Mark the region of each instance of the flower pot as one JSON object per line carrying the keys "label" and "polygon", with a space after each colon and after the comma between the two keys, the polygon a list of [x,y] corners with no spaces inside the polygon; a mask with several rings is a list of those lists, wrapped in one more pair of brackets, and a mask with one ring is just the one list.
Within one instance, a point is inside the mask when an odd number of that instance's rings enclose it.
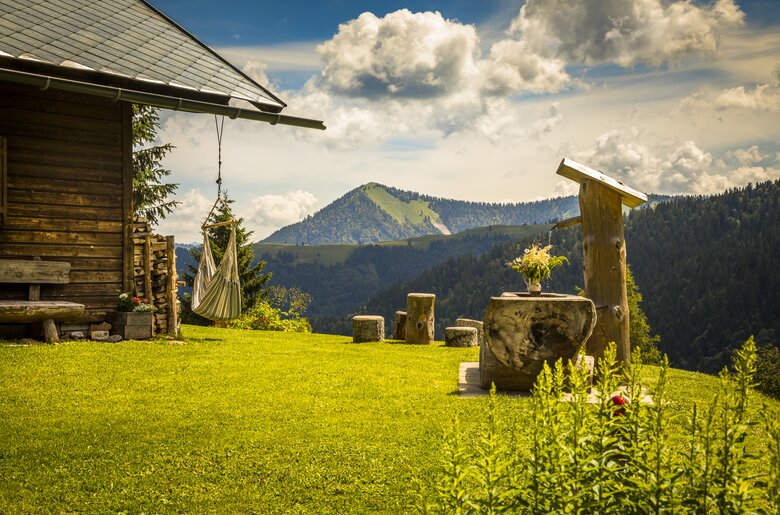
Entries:
{"label": "flower pot", "polygon": [[147,339],[152,337],[153,317],[153,312],[117,312],[112,315],[111,323],[112,325],[112,333],[120,335],[124,339]]}

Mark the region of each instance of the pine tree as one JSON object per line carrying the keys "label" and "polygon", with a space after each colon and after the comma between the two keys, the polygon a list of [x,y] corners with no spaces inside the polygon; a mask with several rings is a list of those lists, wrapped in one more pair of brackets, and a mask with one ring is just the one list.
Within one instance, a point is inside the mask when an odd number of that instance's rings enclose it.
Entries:
{"label": "pine tree", "polygon": [[640,305],[642,301],[642,296],[635,282],[629,266],[626,266],[626,280],[629,314],[629,335],[632,349],[638,349],[643,362],[648,363],[656,363],[660,362],[661,354],[657,347],[661,337],[657,335],[651,335],[651,330],[647,318]]}
{"label": "pine tree", "polygon": [[155,107],[133,104],[133,118],[132,123],[133,149],[133,208],[136,215],[145,217],[151,225],[155,225],[175,208],[180,202],[167,199],[177,191],[178,183],[163,183],[164,178],[170,175],[171,171],[162,167],[161,162],[167,154],[176,148],[169,143],[161,145],[145,146],[155,141],[159,127],[159,120],[158,111]]}
{"label": "pine tree", "polygon": [[[252,266],[254,255],[249,237],[254,233],[245,229],[243,218],[237,218],[233,212],[231,206],[235,201],[229,198],[226,192],[220,196],[214,211],[207,220],[207,225],[237,219],[236,230],[237,259],[242,298],[242,313],[246,313],[250,309],[259,301],[266,298],[267,292],[263,289],[271,277],[271,273],[263,273],[266,262],[261,260]],[[231,230],[229,226],[223,226],[208,229],[212,252],[216,266],[220,263],[228,244]],[[185,322],[194,323],[205,323],[205,319],[191,313],[191,298],[185,298],[182,302],[183,307],[182,317]],[[183,273],[186,284],[192,287],[198,269],[190,265],[188,270]],[[200,248],[194,248],[189,251],[197,264],[200,260],[201,254]]]}

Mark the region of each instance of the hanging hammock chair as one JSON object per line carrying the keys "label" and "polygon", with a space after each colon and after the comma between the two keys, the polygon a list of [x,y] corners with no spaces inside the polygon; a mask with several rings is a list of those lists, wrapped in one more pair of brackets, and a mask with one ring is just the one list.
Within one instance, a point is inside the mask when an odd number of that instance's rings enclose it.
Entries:
{"label": "hanging hammock chair", "polygon": [[[192,297],[192,311],[212,321],[235,319],[240,316],[242,300],[240,283],[238,273],[236,234],[236,220],[210,224],[206,223],[210,218],[221,198],[221,146],[222,128],[217,124],[218,148],[219,146],[218,187],[217,198],[202,226],[203,240],[200,263],[194,281]],[[218,268],[215,264],[208,234],[208,229],[230,225],[231,231],[227,247]]]}

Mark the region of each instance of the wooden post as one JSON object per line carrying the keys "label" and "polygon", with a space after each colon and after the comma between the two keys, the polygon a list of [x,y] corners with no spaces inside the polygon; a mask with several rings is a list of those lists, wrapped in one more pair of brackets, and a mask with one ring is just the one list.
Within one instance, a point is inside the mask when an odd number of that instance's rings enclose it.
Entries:
{"label": "wooden post", "polygon": [[53,319],[45,319],[42,324],[43,329],[43,333],[46,343],[55,344],[59,342],[59,333],[56,327],[56,325]]}
{"label": "wooden post", "polygon": [[124,230],[123,255],[123,291],[132,292],[134,288],[134,274],[133,251],[134,247],[133,236],[133,192],[132,187],[133,169],[132,154],[133,150],[132,133],[132,105],[128,102],[122,102],[122,209],[122,218]]}
{"label": "wooden post", "polygon": [[586,345],[586,352],[597,359],[601,358],[608,343],[615,342],[618,362],[630,364],[629,317],[626,286],[626,246],[623,226],[622,205],[634,208],[647,201],[646,195],[603,173],[571,160],[564,158],[555,173],[580,183],[579,199],[580,217],[559,222],[556,227],[567,227],[580,222],[582,226],[585,294],[594,302],[597,313],[597,321],[593,332]]}
{"label": "wooden post", "polygon": [[167,264],[166,291],[166,300],[168,311],[167,329],[169,334],[177,335],[178,333],[176,294],[176,284],[177,280],[176,269],[175,247],[174,236],[167,236],[166,239],[167,246],[166,251]]}
{"label": "wooden post", "polygon": [[[143,266],[145,274],[144,275],[144,296],[151,302],[153,302],[152,283],[152,272],[151,251],[152,244],[151,235],[147,234],[143,249]],[[152,337],[155,333],[155,325],[153,321],[152,328]]]}
{"label": "wooden post", "polygon": [[586,346],[587,354],[594,356],[597,360],[603,356],[606,347],[611,341],[616,343],[618,361],[626,364],[630,362],[629,322],[626,283],[626,249],[623,224],[621,194],[594,180],[584,179],[580,182],[579,203],[582,222],[582,236],[585,295],[595,303],[597,314],[597,321],[593,332]]}

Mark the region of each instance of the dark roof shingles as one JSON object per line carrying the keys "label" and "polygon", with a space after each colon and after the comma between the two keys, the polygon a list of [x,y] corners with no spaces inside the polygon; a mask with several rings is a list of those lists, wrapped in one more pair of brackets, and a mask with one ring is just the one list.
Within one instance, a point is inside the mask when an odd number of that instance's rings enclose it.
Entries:
{"label": "dark roof shingles", "polygon": [[282,106],[269,94],[144,3],[137,0],[110,0],[98,2],[91,0],[30,0],[23,2],[12,0],[0,0],[0,51],[17,58],[24,54],[52,64],[61,65],[67,61],[106,73],[119,73],[136,79],[160,81],[172,87],[184,86],[195,90],[213,92],[271,105]]}

